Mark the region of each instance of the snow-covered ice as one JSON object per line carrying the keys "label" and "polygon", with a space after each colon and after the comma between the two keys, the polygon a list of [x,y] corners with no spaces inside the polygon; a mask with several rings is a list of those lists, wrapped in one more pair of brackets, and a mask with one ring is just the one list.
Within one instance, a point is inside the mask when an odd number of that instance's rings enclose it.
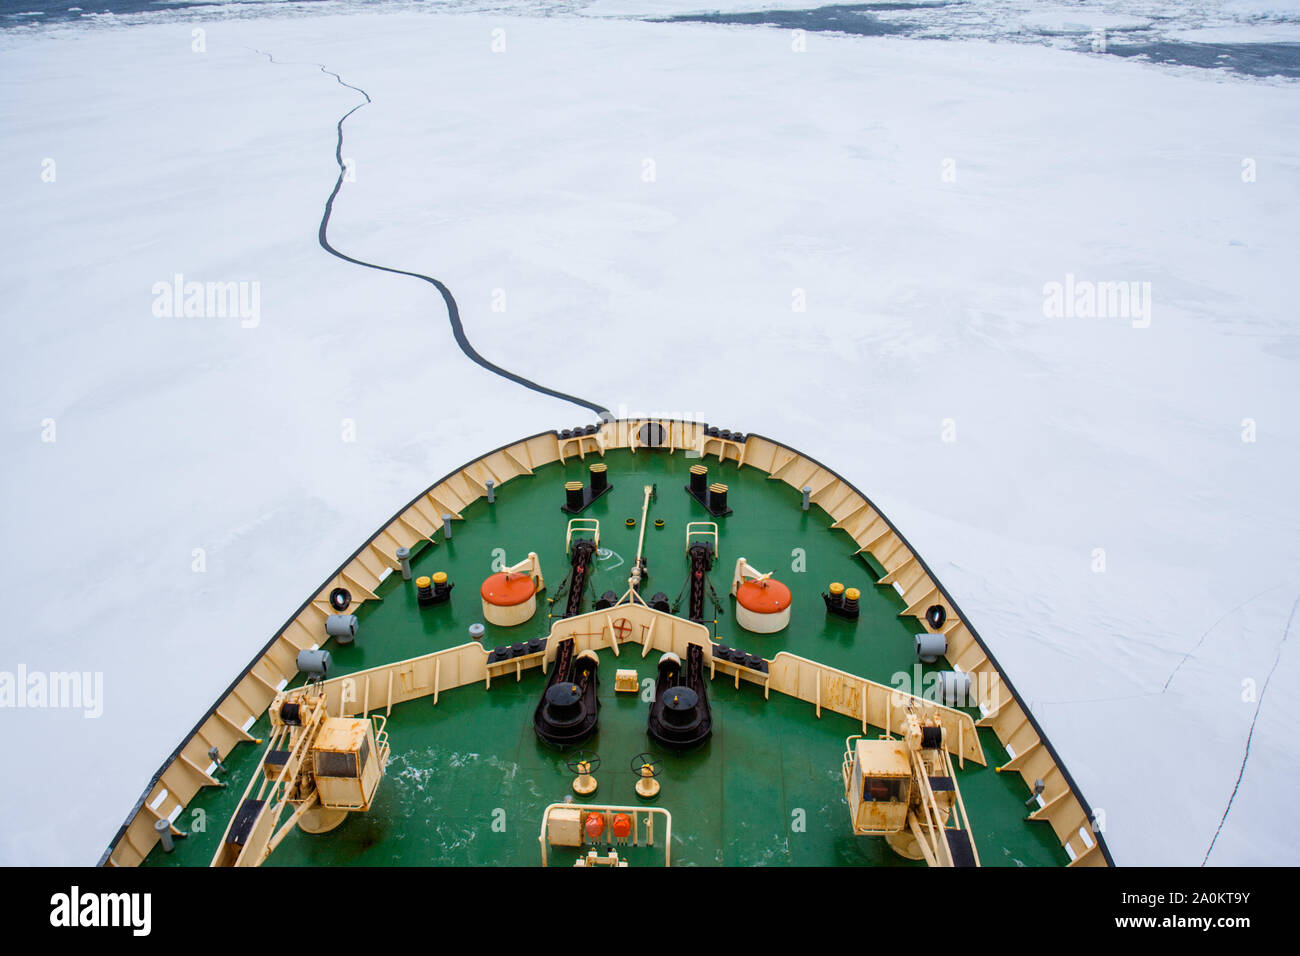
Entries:
{"label": "snow-covered ice", "polygon": [[[1236,785],[1253,720],[1250,757],[1210,863],[1273,863],[1294,859],[1300,839],[1279,823],[1296,783],[1296,604],[1300,597],[1295,263],[1300,259],[1300,86],[1014,43],[809,35],[798,53],[787,30],[627,20],[622,14],[688,11],[657,6],[531,19],[500,10],[451,16],[414,10],[68,26],[0,33],[0,206],[6,226],[0,280],[5,332],[0,576],[15,599],[0,644],[0,670],[103,671],[103,712],[0,709],[10,748],[0,806],[0,863],[94,862],[154,770],[239,669],[332,569],[409,497],[468,459],[522,435],[592,420],[588,413],[489,376],[455,349],[441,300],[426,283],[349,266],[319,249],[315,230],[334,179],[335,122],[362,99],[313,66],[322,63],[374,98],[347,121],[344,151],[357,170],[336,204],[330,240],[355,257],[437,276],[456,294],[470,339],[486,357],[535,380],[627,411],[687,414],[785,441],[838,469],[890,514],[979,628],[1104,821],[1118,863],[1200,864]],[[258,321],[155,316],[153,287],[179,274],[196,281],[260,283]],[[1150,282],[1150,316],[1047,317],[1046,283]],[[1252,23],[1225,3],[1186,26]],[[1150,3],[1108,6],[1115,18],[1158,13]]]}

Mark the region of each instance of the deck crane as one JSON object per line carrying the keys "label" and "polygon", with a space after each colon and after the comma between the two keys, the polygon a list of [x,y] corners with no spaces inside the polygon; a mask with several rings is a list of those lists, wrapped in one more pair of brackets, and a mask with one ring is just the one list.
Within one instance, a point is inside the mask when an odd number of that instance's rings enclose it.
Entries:
{"label": "deck crane", "polygon": [[875,740],[856,735],[847,737],[842,767],[846,798],[855,835],[884,836],[892,849],[907,859],[924,859],[932,867],[979,867],[980,863],[946,743],[946,731],[935,709],[908,705],[902,740],[886,736]]}
{"label": "deck crane", "polygon": [[[279,693],[268,709],[273,731],[258,772],[254,772],[210,864],[215,867],[261,866],[295,825],[309,833],[324,833],[340,825],[349,813],[369,811],[391,755],[383,717],[329,717],[325,694],[318,683],[311,682],[303,687]],[[281,824],[281,816],[291,807],[290,816]]]}

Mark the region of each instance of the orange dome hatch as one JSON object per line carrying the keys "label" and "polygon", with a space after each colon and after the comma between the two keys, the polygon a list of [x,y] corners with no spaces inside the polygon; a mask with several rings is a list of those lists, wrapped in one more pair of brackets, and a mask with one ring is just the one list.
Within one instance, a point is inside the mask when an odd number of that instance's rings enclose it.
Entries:
{"label": "orange dome hatch", "polygon": [[525,603],[534,595],[535,591],[531,575],[524,573],[510,574],[506,572],[499,572],[487,578],[481,586],[481,597],[489,604],[500,607],[514,607]]}
{"label": "orange dome hatch", "polygon": [[757,614],[771,614],[783,611],[790,607],[792,599],[789,587],[774,579],[769,578],[764,580],[757,580],[746,581],[738,586],[736,593],[737,602],[746,609]]}

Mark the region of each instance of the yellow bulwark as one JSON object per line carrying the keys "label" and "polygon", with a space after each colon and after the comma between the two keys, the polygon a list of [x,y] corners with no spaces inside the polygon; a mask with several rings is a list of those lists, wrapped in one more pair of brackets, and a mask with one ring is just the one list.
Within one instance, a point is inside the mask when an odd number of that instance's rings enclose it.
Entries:
{"label": "yellow bulwark", "polygon": [[[1018,772],[1029,788],[1039,779],[1045,784],[1031,818],[1049,823],[1074,865],[1109,865],[1085,803],[1032,718],[960,611],[888,519],[851,484],[820,463],[780,443],[750,433],[742,443],[708,439],[700,422],[643,419],[606,421],[593,436],[562,440],[556,432],[543,432],[498,449],[458,469],[412,500],[345,563],[277,634],[159,770],[100,862],[110,866],[138,866],[157,841],[156,820],[173,820],[202,787],[218,785],[208,753],[213,746],[223,758],[237,743],[254,739],[247,731],[295,675],[297,652],[325,644],[325,619],[334,612],[327,600],[334,587],[346,587],[354,603],[372,599],[380,581],[399,566],[396,550],[430,538],[443,526],[443,516],[460,521],[463,508],[486,494],[488,478],[498,490],[511,480],[564,457],[634,447],[640,427],[651,420],[664,427],[664,447],[732,458],[796,489],[811,487],[811,500],[887,572],[881,582],[894,586],[908,607],[901,614],[913,617],[929,632],[924,610],[937,603],[946,610],[947,657],[954,668],[972,675],[972,687],[993,689],[980,700],[981,725],[991,728],[1012,757],[1002,770]],[[469,645],[479,658],[471,661],[465,647],[439,665],[444,670],[481,670],[476,679],[487,678],[483,649]]]}

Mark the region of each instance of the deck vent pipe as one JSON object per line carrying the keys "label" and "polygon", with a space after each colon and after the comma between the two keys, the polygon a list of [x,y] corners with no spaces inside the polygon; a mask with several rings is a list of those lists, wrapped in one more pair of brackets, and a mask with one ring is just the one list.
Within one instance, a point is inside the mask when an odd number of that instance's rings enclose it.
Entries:
{"label": "deck vent pipe", "polygon": [[396,556],[399,561],[402,576],[404,580],[411,580],[412,574],[410,559],[410,549],[406,547],[400,547],[396,552]]}
{"label": "deck vent pipe", "polygon": [[481,640],[485,632],[485,626],[481,623],[474,623],[469,626],[468,631],[470,638],[476,641]]}
{"label": "deck vent pipe", "polygon": [[495,483],[493,479],[490,478],[485,481],[488,503],[491,504],[495,502],[495,495],[494,491]]}
{"label": "deck vent pipe", "polygon": [[165,819],[158,819],[154,825],[164,852],[171,853],[174,848],[174,844],[171,832],[171,824],[169,820]]}
{"label": "deck vent pipe", "polygon": [[811,486],[804,485],[802,489],[802,511],[808,511],[810,506],[810,498],[812,491]]}
{"label": "deck vent pipe", "polygon": [[924,663],[933,663],[947,652],[947,640],[945,635],[926,633],[915,635],[915,641],[916,653],[919,660]]}
{"label": "deck vent pipe", "polygon": [[941,703],[949,707],[961,707],[974,706],[975,702],[970,700],[971,679],[969,674],[961,671],[941,671],[939,675],[939,686]]}
{"label": "deck vent pipe", "polygon": [[443,524],[444,536],[446,541],[452,540],[451,515],[445,513],[441,516]]}
{"label": "deck vent pipe", "polygon": [[358,620],[356,615],[336,615],[328,616],[326,623],[326,632],[328,636],[335,638],[338,644],[342,645],[351,644],[357,633],[357,624]]}
{"label": "deck vent pipe", "polygon": [[324,679],[327,675],[331,660],[329,652],[321,649],[307,649],[299,651],[296,661],[298,670],[311,679]]}

